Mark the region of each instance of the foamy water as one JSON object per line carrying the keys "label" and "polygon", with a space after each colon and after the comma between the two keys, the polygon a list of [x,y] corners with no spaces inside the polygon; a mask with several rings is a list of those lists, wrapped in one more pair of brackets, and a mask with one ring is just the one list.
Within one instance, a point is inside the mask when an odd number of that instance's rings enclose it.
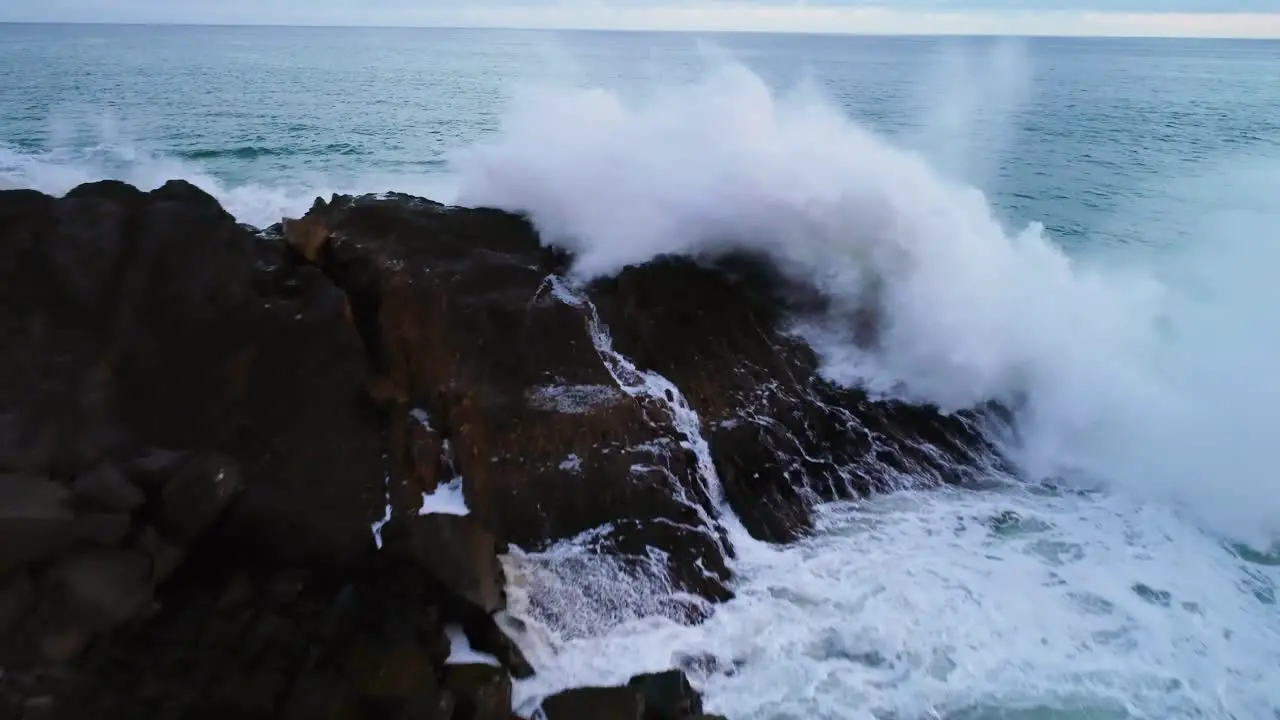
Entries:
{"label": "foamy water", "polygon": [[[1041,226],[1002,221],[978,186],[962,181],[974,149],[956,146],[975,124],[967,112],[938,112],[944,135],[922,137],[916,153],[857,123],[812,87],[781,94],[744,67],[719,65],[689,84],[659,84],[640,94],[549,85],[518,94],[498,132],[455,153],[446,174],[427,177],[384,173],[332,182],[324,174],[283,182],[231,183],[157,148],[107,133],[98,145],[37,151],[0,147],[0,185],[62,193],[81,182],[113,176],[148,188],[181,176],[210,191],[241,220],[262,226],[305,211],[317,194],[395,190],[529,211],[544,232],[578,250],[577,277],[606,273],[658,253],[739,245],[769,252],[786,270],[823,288],[848,312],[871,303],[882,319],[877,347],[854,348],[836,315],[803,328],[819,345],[830,377],[958,407],[995,397],[1018,407],[1020,437],[1003,439],[1028,475],[1090,491],[1034,492],[1019,483],[983,492],[908,493],[824,509],[815,536],[786,549],[761,545],[736,532],[735,598],[695,628],[667,620],[670,589],[565,543],[545,553],[506,557],[512,606],[506,621],[539,672],[517,686],[517,708],[528,717],[540,696],[571,685],[619,683],[635,673],[685,665],[707,696],[709,709],[736,720],[822,718],[1269,718],[1280,714],[1280,553],[1233,551],[1235,539],[1268,548],[1280,519],[1280,488],[1272,460],[1280,386],[1279,291],[1273,277],[1280,258],[1280,165],[1263,156],[1219,158],[1194,175],[1143,189],[1162,203],[1163,224],[1145,227],[1141,247],[1079,247],[1069,253]],[[696,414],[673,406],[688,445],[700,448]],[[639,393],[667,381],[634,373],[618,380]],[[997,104],[1014,105],[1020,91],[994,94]],[[714,495],[714,468],[701,467],[703,478]],[[990,92],[963,93],[963,104]]]}
{"label": "foamy water", "polygon": [[[786,549],[750,547],[738,563],[739,595],[696,628],[648,617],[612,624],[579,612],[529,613],[527,594],[513,593],[513,612],[531,624],[521,643],[541,673],[518,688],[529,699],[575,684],[623,682],[632,674],[684,664],[706,692],[711,710],[736,719],[829,718],[1268,717],[1280,701],[1275,671],[1280,665],[1280,625],[1274,601],[1280,568],[1243,560],[1169,510],[1109,496],[1010,493],[909,493],[825,509],[817,536]],[[525,593],[556,587],[558,564],[523,558],[511,562],[513,574],[528,581]],[[556,618],[547,626],[530,618],[538,615]]]}

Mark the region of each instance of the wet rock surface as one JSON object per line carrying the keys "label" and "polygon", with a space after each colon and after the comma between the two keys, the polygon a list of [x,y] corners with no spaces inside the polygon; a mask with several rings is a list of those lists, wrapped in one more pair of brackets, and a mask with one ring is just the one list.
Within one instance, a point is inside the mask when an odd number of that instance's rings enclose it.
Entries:
{"label": "wet rock surface", "polygon": [[[986,452],[969,419],[872,399],[821,380],[813,351],[787,332],[785,284],[751,258],[661,258],[581,288],[564,279],[571,258],[542,244],[525,219],[498,211],[449,208],[410,196],[334,197],[298,219],[261,231],[240,225],[203,191],[177,180],[148,193],[114,181],[81,185],[59,199],[30,191],[0,191],[0,334],[0,597],[0,718],[218,718],[511,720],[512,680],[537,672],[494,619],[507,605],[501,555],[513,546],[530,553],[568,539],[653,574],[670,588],[715,602],[730,598],[730,512],[757,538],[787,542],[807,532],[814,503],[891,488],[904,474],[953,483]],[[708,716],[682,672],[640,676],[624,687],[571,690],[543,702],[549,717],[681,720]],[[496,665],[449,665],[451,625]],[[434,494],[459,485],[467,508],[440,511]]]}

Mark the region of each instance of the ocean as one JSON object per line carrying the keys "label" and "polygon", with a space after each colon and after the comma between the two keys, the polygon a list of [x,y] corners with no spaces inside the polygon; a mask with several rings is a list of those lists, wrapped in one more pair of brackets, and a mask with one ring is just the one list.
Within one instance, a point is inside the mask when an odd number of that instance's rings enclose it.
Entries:
{"label": "ocean", "polygon": [[0,25],[0,185],[62,193],[81,182],[116,177],[149,189],[178,176],[207,189],[242,221],[264,227],[330,193],[398,191],[529,212],[546,237],[575,249],[579,276],[604,275],[657,254],[735,245],[764,252],[847,307],[873,301],[885,330],[875,350],[853,349],[835,322],[796,328],[811,339],[830,378],[953,410],[995,398],[1016,412],[1016,431],[997,438],[1020,470],[981,489],[913,490],[823,508],[815,535],[785,548],[736,537],[735,597],[698,626],[677,625],[656,613],[662,589],[635,583],[571,543],[540,553],[511,552],[509,623],[539,674],[516,685],[516,709],[528,717],[540,696],[567,686],[620,683],[636,673],[683,665],[706,695],[708,709],[735,720],[1179,718],[1280,719],[1280,474],[1277,469],[1280,335],[1280,41],[852,37],[460,30]]}

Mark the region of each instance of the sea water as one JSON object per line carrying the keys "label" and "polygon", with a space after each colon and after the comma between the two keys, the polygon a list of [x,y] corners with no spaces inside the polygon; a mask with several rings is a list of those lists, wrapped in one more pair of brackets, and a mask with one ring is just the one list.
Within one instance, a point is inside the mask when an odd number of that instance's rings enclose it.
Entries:
{"label": "sea water", "polygon": [[[1017,411],[1016,433],[997,437],[1020,470],[983,490],[910,491],[821,509],[817,533],[793,546],[771,547],[734,532],[736,597],[697,627],[677,625],[661,615],[663,589],[565,543],[543,553],[512,552],[509,624],[540,673],[517,686],[517,708],[528,716],[541,695],[572,685],[620,682],[637,672],[684,666],[706,694],[708,709],[741,720],[820,718],[1280,718],[1279,482],[1274,459],[1280,386],[1280,44],[1272,42],[1061,39],[894,38],[491,31],[11,25],[0,31],[0,185],[63,192],[80,182],[114,176],[148,188],[181,176],[213,192],[240,220],[263,225],[303,212],[317,194],[396,190],[529,212],[546,235],[577,250],[576,277],[600,275],[655,254],[734,244],[769,254],[784,270],[821,287],[834,299],[834,316],[805,327],[831,379],[952,408],[996,398]],[[852,348],[841,333],[840,313],[871,305],[884,328],[874,350]]]}

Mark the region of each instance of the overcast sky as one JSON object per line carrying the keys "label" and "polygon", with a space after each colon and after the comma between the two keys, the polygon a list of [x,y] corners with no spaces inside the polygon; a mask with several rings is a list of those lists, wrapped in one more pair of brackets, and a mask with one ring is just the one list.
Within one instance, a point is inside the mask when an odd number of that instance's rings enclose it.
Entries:
{"label": "overcast sky", "polygon": [[1225,36],[1280,37],[1280,0],[968,0],[0,0],[0,21],[37,21],[345,25],[499,26],[503,27],[817,31],[865,33],[952,33]]}

